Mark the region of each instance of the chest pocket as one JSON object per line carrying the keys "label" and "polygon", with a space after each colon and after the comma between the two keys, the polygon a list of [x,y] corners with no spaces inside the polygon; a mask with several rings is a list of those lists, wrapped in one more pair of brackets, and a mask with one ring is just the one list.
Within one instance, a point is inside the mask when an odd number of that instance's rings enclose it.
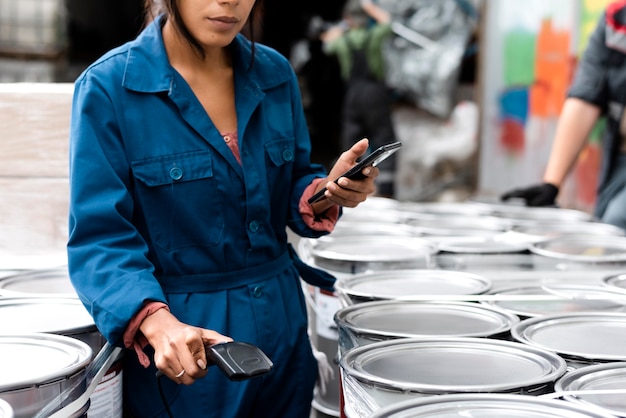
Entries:
{"label": "chest pocket", "polygon": [[215,245],[221,241],[225,223],[221,208],[217,185],[213,173],[212,153],[208,150],[189,153],[172,155],[132,162],[131,168],[136,181],[137,194],[149,233],[157,246],[169,251],[182,247]]}
{"label": "chest pocket", "polygon": [[278,184],[286,185],[291,183],[291,171],[295,156],[295,144],[293,138],[282,139],[274,140],[265,144],[266,155],[270,163],[268,167],[268,183],[270,187],[274,187]]}

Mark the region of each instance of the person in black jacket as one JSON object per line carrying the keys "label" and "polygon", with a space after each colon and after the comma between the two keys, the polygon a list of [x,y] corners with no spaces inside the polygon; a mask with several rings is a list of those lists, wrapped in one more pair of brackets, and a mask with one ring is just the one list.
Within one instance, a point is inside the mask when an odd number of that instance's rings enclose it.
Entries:
{"label": "person in black jacket", "polygon": [[554,206],[561,186],[573,167],[598,119],[602,116],[606,116],[607,122],[603,140],[603,157],[594,215],[600,220],[626,229],[626,118],[624,118],[624,106],[626,102],[626,38],[623,34],[626,30],[626,6],[623,1],[616,1],[609,4],[600,19],[591,37],[580,62],[559,119],[549,160],[543,176],[543,182],[529,187],[514,189],[500,196],[504,201],[514,198],[523,198],[528,206]]}

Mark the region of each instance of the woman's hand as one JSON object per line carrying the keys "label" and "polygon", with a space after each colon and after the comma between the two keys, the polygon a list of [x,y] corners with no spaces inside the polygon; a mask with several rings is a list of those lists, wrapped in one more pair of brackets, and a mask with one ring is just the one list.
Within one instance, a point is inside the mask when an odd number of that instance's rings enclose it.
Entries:
{"label": "woman's hand", "polygon": [[[355,165],[358,158],[365,154],[369,146],[369,141],[366,139],[362,139],[351,147],[348,151],[343,152],[331,170],[328,176],[329,181],[325,183],[323,181],[316,192],[326,186],[325,199],[312,205],[316,214],[322,213],[334,204],[349,207],[355,207],[360,203],[366,200],[367,196],[375,191],[375,186],[374,181],[379,174],[378,168],[369,166],[363,169],[364,179],[353,180],[340,176]],[[339,178],[337,185],[333,180]]]}
{"label": "woman's hand", "polygon": [[188,325],[177,320],[167,309],[160,309],[144,319],[139,328],[155,351],[154,359],[156,367],[173,381],[187,385],[192,384],[197,379],[204,377],[207,373],[207,361],[205,347],[223,342],[232,341],[232,339],[214,331]]}

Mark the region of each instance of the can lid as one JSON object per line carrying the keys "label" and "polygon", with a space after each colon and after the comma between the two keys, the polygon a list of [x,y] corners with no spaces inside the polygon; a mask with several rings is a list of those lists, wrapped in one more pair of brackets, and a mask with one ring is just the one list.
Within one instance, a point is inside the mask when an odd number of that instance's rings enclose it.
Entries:
{"label": "can lid", "polygon": [[487,303],[521,316],[530,317],[563,313],[586,312],[626,312],[626,293],[612,290],[605,286],[562,284],[547,284],[543,285],[502,288],[492,294],[499,295],[548,295],[561,296],[562,300],[541,301],[530,298],[526,301],[522,300],[516,301],[492,301]]}
{"label": "can lid", "polygon": [[529,247],[530,251],[538,255],[571,261],[600,263],[607,262],[622,262],[626,261],[626,237],[610,236],[582,235],[568,235],[533,243]]}
{"label": "can lid", "polygon": [[18,334],[24,332],[67,334],[78,333],[90,330],[95,330],[95,324],[92,317],[79,300],[72,298],[0,298],[0,334]]}
{"label": "can lid", "polygon": [[[611,362],[607,363],[591,365],[582,367],[567,373],[555,383],[555,391],[559,392],[564,391],[596,391],[616,389],[626,390],[626,362]],[[581,394],[574,395],[565,395],[564,399],[577,403],[597,406],[616,416],[626,416],[626,397],[622,394],[607,394],[597,393]]]}
{"label": "can lid", "polygon": [[483,337],[495,335],[509,331],[513,324],[519,322],[519,318],[515,315],[504,311],[475,303],[463,302],[422,302],[400,301],[373,301],[360,303],[342,308],[335,313],[335,321],[340,328],[346,328],[359,335],[369,335],[389,338],[431,336],[462,337]]}
{"label": "can lid", "polygon": [[419,398],[390,405],[375,412],[370,418],[460,418],[469,417],[492,418],[512,417],[519,418],[610,418],[611,416],[598,411],[590,410],[579,405],[552,399],[543,399],[539,397],[526,395],[494,394],[446,394],[433,397]]}
{"label": "can lid", "polygon": [[373,343],[355,348],[346,352],[340,359],[340,365],[345,374],[369,385],[404,392],[408,391],[421,393],[438,394],[454,392],[497,392],[517,390],[531,390],[557,380],[566,370],[566,362],[555,353],[514,342],[485,338],[432,338],[404,338]]}
{"label": "can lid", "polygon": [[397,299],[410,300],[411,295],[458,295],[481,294],[489,290],[492,282],[487,278],[477,274],[451,270],[423,269],[409,269],[407,270],[393,270],[362,274],[338,280],[335,285],[336,290],[348,295],[380,300],[387,299]]}
{"label": "can lid", "polygon": [[87,344],[74,338],[59,335],[38,333],[10,335],[0,335],[0,384],[0,392],[39,385],[73,375],[86,367],[91,360],[92,350]]}
{"label": "can lid", "polygon": [[[374,261],[385,262],[396,262],[413,260],[419,257],[430,257],[438,251],[436,245],[429,241],[418,237],[410,237],[370,235],[344,235],[333,238],[329,237],[319,238],[312,243],[310,251],[313,256],[322,259],[344,261],[359,261],[370,262]],[[366,223],[361,228],[367,228]]]}
{"label": "can lid", "polygon": [[455,237],[448,239],[443,239],[439,241],[438,247],[440,251],[455,253],[474,254],[501,254],[522,253],[528,251],[528,244],[524,242],[509,242],[496,239],[492,237]]}
{"label": "can lid", "polygon": [[523,320],[512,327],[511,334],[515,340],[536,347],[553,351],[566,358],[573,359],[611,361],[626,361],[626,313],[579,312],[581,313],[545,315]]}
{"label": "can lid", "polygon": [[77,297],[76,292],[71,283],[66,265],[65,267],[27,271],[0,278],[0,295],[7,296],[42,296]]}
{"label": "can lid", "polygon": [[622,228],[609,224],[599,222],[569,221],[562,222],[544,221],[535,221],[513,226],[512,231],[537,237],[547,239],[558,237],[565,235],[579,235],[618,236],[624,236],[625,232]]}

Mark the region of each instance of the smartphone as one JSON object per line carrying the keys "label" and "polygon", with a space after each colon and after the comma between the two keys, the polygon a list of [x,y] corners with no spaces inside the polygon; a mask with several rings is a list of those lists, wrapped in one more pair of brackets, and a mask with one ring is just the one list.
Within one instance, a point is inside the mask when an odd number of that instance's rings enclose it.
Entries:
{"label": "smartphone", "polygon": [[[362,175],[362,170],[366,167],[370,166],[375,167],[394,153],[402,146],[402,142],[394,142],[381,146],[363,158],[354,166],[339,177],[339,178],[344,177],[351,179],[362,179],[366,176]],[[309,205],[323,199],[326,188],[323,189],[311,197],[308,201]],[[333,182],[337,183],[338,179]]]}

